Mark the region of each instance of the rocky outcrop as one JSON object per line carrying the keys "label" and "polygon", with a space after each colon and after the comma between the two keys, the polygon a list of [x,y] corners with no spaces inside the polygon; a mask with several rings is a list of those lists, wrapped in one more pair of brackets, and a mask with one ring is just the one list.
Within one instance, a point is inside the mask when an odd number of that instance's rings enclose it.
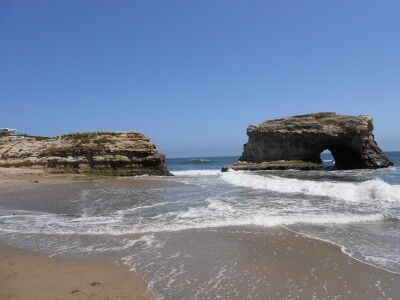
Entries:
{"label": "rocky outcrop", "polygon": [[0,136],[0,167],[38,167],[45,168],[51,171],[62,172],[84,173],[106,175],[170,175],[164,164],[165,159],[164,155],[158,152],[154,144],[144,135],[134,132],[92,132],[88,133],[77,133],[64,135],[52,138],[44,137],[9,135]]}
{"label": "rocky outcrop", "polygon": [[247,132],[249,139],[239,160],[233,165],[233,169],[238,170],[298,169],[304,170],[317,169],[322,169],[320,153],[325,150],[330,150],[335,160],[336,169],[381,168],[393,165],[386,157],[375,141],[373,134],[373,121],[371,117],[363,115],[357,116],[338,115],[334,113],[314,113],[316,114],[300,115],[282,119],[270,120],[258,125],[252,125],[248,127]]}

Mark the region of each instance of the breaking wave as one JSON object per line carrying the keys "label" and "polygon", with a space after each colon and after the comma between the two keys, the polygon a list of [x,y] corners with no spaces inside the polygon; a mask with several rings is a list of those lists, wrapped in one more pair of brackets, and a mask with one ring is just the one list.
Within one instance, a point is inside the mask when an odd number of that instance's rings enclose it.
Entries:
{"label": "breaking wave", "polygon": [[[400,271],[399,243],[400,221],[400,192],[399,167],[394,167],[383,170],[367,170],[320,172],[260,172],[234,171],[222,172],[211,164],[202,170],[185,170],[178,164],[178,171],[171,171],[176,177],[156,178],[185,184],[150,189],[133,187],[115,188],[96,184],[77,189],[71,186],[71,190],[59,190],[65,194],[62,210],[54,206],[54,194],[41,192],[39,188],[37,194],[23,194],[27,198],[32,197],[39,205],[41,211],[31,211],[30,206],[10,207],[0,208],[0,239],[17,245],[41,247],[57,253],[77,253],[88,252],[98,254],[122,251],[136,254],[135,263],[147,250],[153,262],[152,250],[163,249],[165,241],[182,231],[182,235],[188,237],[195,231],[220,231],[222,227],[235,226],[257,227],[249,230],[263,231],[262,227],[266,228],[283,226],[301,234],[340,245],[345,253],[365,262],[391,270]],[[5,203],[19,202],[19,194],[4,194]],[[185,260],[179,256],[179,261]]]}
{"label": "breaking wave", "polygon": [[192,170],[176,171],[172,171],[171,173],[176,176],[212,176],[221,174],[221,172],[220,170],[210,169],[208,170]]}
{"label": "breaking wave", "polygon": [[316,181],[277,177],[270,175],[264,176],[253,174],[249,174],[242,171],[229,171],[231,172],[221,173],[221,178],[228,183],[237,186],[255,189],[262,189],[280,193],[295,194],[301,194],[326,197],[342,200],[349,202],[366,202],[375,201],[391,203],[400,203],[400,185],[391,185],[379,179],[365,181],[363,182],[348,182]]}
{"label": "breaking wave", "polygon": [[382,220],[386,217],[381,213],[358,214],[354,213],[324,212],[318,212],[305,210],[299,207],[297,212],[284,213],[280,210],[262,207],[244,208],[237,203],[232,203],[226,200],[210,197],[205,200],[205,205],[156,215],[151,217],[151,222],[144,217],[138,216],[135,223],[127,224],[126,219],[133,209],[129,209],[122,213],[118,211],[108,216],[72,216],[49,214],[37,214],[9,215],[0,217],[0,232],[32,234],[76,234],[80,235],[91,234],[104,234],[115,235],[136,234],[179,231],[192,229],[213,228],[230,226],[251,225],[270,227],[285,225],[291,225],[300,223],[307,224],[344,224],[370,222]]}

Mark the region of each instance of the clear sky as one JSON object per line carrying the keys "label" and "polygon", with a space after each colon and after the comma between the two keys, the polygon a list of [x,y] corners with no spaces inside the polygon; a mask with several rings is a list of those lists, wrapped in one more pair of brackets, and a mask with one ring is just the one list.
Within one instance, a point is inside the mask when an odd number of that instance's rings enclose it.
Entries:
{"label": "clear sky", "polygon": [[371,114],[375,120],[375,136],[385,150],[400,150],[400,1],[335,0],[265,1],[175,1],[169,0],[115,1],[9,1],[1,0],[0,5],[0,127],[11,127],[27,133],[41,135],[54,135],[75,131],[102,130],[135,130],[145,133],[157,144],[158,148],[169,156],[239,155],[246,140],[246,126],[271,118],[320,111],[334,111],[347,114]]}

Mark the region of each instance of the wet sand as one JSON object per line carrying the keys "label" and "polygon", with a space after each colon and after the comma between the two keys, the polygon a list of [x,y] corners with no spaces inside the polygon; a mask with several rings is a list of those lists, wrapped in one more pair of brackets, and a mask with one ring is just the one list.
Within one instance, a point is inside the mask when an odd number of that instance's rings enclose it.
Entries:
{"label": "wet sand", "polygon": [[85,175],[77,174],[49,173],[41,169],[25,168],[6,168],[0,167],[0,191],[5,190],[38,186],[59,185],[64,185],[70,183],[85,182],[98,183],[108,187],[124,188],[124,187],[147,188],[159,188],[179,185],[179,183],[173,182],[162,178],[152,177],[120,177],[98,176]]}
{"label": "wet sand", "polygon": [[0,299],[39,299],[43,300],[52,299],[154,299],[151,292],[147,289],[147,285],[135,272],[130,272],[128,267],[119,262],[115,262],[104,260],[81,260],[54,258],[50,258],[22,251],[12,248],[4,246],[0,246]]}
{"label": "wet sand", "polygon": [[305,237],[284,229],[272,230],[265,236],[254,236],[258,241],[253,242],[257,245],[254,250],[250,249],[244,251],[247,255],[242,259],[242,263],[247,264],[246,268],[264,274],[259,278],[264,278],[267,289],[267,295],[269,299],[387,299],[400,299],[400,275],[385,271],[358,261],[343,253],[339,247],[326,242]]}
{"label": "wet sand", "polygon": [[[204,230],[191,230],[170,234],[165,254],[178,252],[177,259],[189,251],[193,255],[188,265],[189,271],[179,277],[174,277],[173,281],[184,286],[183,290],[158,285],[154,286],[157,294],[169,299],[191,299],[198,291],[201,296],[197,299],[364,299],[400,299],[400,275],[388,272],[357,261],[342,253],[339,247],[325,242],[304,237],[282,228],[271,229],[241,228],[228,228]],[[124,264],[107,260],[83,260],[45,257],[5,246],[0,246],[0,299],[154,299],[145,282]],[[226,262],[225,267],[216,270],[219,276],[208,277],[208,270],[220,265],[221,260]],[[155,272],[161,272],[155,260]],[[225,268],[235,266],[229,271]]]}
{"label": "wet sand", "polygon": [[91,179],[85,176],[74,174],[66,174],[48,173],[41,169],[27,168],[12,168],[14,167],[6,168],[0,167],[0,190],[7,190],[11,189],[28,187],[40,185],[65,184],[70,182],[81,181],[87,181]]}
{"label": "wet sand", "polygon": [[[156,294],[161,294],[167,299],[189,299],[197,293],[203,296],[198,299],[361,299],[400,299],[400,275],[383,270],[358,261],[343,253],[339,247],[326,242],[305,237],[281,227],[273,228],[250,227],[236,227],[202,230],[191,230],[169,234],[161,256],[169,258],[168,265],[179,266],[182,258],[186,257],[185,267],[177,268],[182,271],[174,277],[172,283],[178,288],[167,288],[165,283],[157,283],[152,286]],[[166,266],[164,273],[168,273],[171,269]],[[138,268],[138,272],[145,271]]]}

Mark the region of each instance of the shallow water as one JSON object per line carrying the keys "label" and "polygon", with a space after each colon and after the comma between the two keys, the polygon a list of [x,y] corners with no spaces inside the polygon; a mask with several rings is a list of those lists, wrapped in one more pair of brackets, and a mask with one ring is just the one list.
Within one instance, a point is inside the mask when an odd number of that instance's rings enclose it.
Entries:
{"label": "shallow water", "polygon": [[[177,176],[165,179],[181,184],[157,188],[139,188],[105,187],[98,183],[77,183],[63,186],[37,187],[21,190],[0,192],[0,241],[6,243],[52,255],[97,256],[109,256],[121,258],[146,278],[158,294],[172,299],[196,294],[200,298],[227,297],[236,290],[228,285],[238,285],[234,280],[221,284],[221,278],[236,278],[240,275],[235,270],[238,260],[243,258],[240,251],[235,251],[230,255],[218,255],[221,246],[228,247],[225,240],[209,248],[198,247],[207,243],[207,236],[200,233],[227,228],[250,228],[247,233],[252,236],[264,228],[278,228],[284,226],[299,233],[334,243],[342,247],[343,251],[357,259],[387,270],[400,273],[400,152],[388,153],[389,158],[395,163],[394,167],[378,170],[320,171],[219,172],[221,167],[234,161],[236,157],[176,159],[168,160],[169,168]],[[261,279],[258,286],[255,273],[240,274],[241,289],[237,293],[250,292],[250,287],[256,290],[263,284]],[[205,257],[213,257],[210,264],[204,264]],[[198,260],[202,261],[203,267],[199,268]]]}

